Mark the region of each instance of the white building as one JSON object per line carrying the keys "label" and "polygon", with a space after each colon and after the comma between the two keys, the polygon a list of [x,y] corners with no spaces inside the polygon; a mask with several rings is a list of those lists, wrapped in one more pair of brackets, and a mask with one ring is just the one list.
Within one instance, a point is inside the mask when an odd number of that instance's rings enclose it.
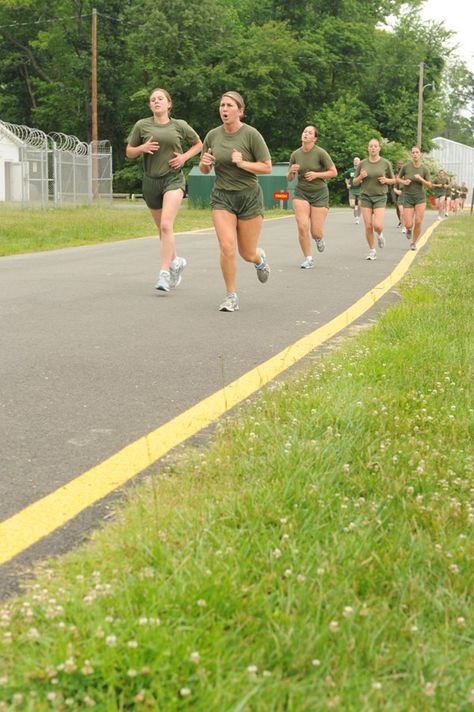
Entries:
{"label": "white building", "polygon": [[88,144],[80,141],[76,137],[58,133],[46,134],[40,130],[4,122],[0,120],[0,202],[22,203],[24,205],[58,206],[87,204],[101,200],[112,201],[112,153],[110,145],[106,140]]}
{"label": "white building", "polygon": [[433,139],[434,148],[429,155],[436,159],[444,170],[449,174],[454,176],[455,181],[459,184],[464,181],[469,189],[469,194],[467,204],[471,202],[472,191],[474,186],[474,148],[442,137],[438,137]]}
{"label": "white building", "polygon": [[27,127],[10,124],[0,121],[0,201],[11,202],[47,202],[48,196],[48,140],[46,134],[40,131],[28,129]]}

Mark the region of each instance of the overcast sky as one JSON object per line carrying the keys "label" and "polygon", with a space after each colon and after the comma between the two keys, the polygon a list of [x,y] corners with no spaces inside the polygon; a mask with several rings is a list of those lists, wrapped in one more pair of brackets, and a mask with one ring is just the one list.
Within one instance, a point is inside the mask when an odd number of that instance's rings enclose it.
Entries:
{"label": "overcast sky", "polygon": [[474,0],[425,0],[421,14],[422,18],[429,20],[434,20],[442,23],[448,29],[456,32],[456,37],[452,37],[452,45],[459,44],[457,53],[466,63],[471,71],[474,72]]}

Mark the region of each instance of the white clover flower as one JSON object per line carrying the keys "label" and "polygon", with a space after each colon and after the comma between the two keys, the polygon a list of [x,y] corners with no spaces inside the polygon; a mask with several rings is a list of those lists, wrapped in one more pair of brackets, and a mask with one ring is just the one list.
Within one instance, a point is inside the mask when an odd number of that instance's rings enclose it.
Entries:
{"label": "white clover flower", "polygon": [[330,631],[335,633],[339,631],[339,622],[334,620],[330,622],[329,627]]}
{"label": "white clover flower", "polygon": [[458,617],[456,621],[459,628],[464,628],[465,626],[465,621],[464,617]]}
{"label": "white clover flower", "polygon": [[343,614],[345,617],[349,617],[353,615],[354,611],[354,609],[353,608],[349,606],[345,606],[343,612]]}
{"label": "white clover flower", "polygon": [[372,685],[372,689],[376,690],[380,690],[382,688],[382,684],[378,681],[373,681],[371,687]]}
{"label": "white clover flower", "polygon": [[282,553],[280,549],[278,548],[277,548],[273,550],[272,555],[274,559],[278,559],[281,557]]}
{"label": "white clover flower", "polygon": [[289,577],[292,575],[292,570],[290,569],[286,569],[284,573],[284,577],[288,578]]}
{"label": "white clover flower", "polygon": [[127,647],[133,649],[138,647],[138,642],[135,640],[131,640],[127,642]]}
{"label": "white clover flower", "polygon": [[313,659],[311,663],[314,667],[319,667],[321,665],[321,661],[318,659]]}
{"label": "white clover flower", "polygon": [[188,688],[184,687],[180,689],[180,693],[181,697],[186,697],[191,695],[191,690]]}
{"label": "white clover flower", "polygon": [[343,471],[347,473],[350,471],[350,465],[349,463],[345,463],[343,466]]}
{"label": "white clover flower", "polygon": [[207,606],[207,602],[203,599],[199,599],[197,602],[197,606],[203,608],[205,608]]}
{"label": "white clover flower", "polygon": [[117,639],[115,635],[110,635],[106,637],[105,642],[108,646],[113,647],[117,645]]}
{"label": "white clover flower", "polygon": [[247,672],[251,675],[255,677],[258,671],[258,667],[255,665],[251,665],[247,667]]}
{"label": "white clover flower", "polygon": [[137,670],[133,669],[129,669],[127,672],[128,677],[130,677],[132,678],[137,676]]}
{"label": "white clover flower", "polygon": [[190,658],[190,661],[196,664],[200,662],[200,655],[198,651],[193,651],[190,655],[189,660]]}
{"label": "white clover flower", "polygon": [[433,696],[435,692],[435,684],[431,682],[427,682],[425,686],[423,691],[425,695],[429,696]]}
{"label": "white clover flower", "polygon": [[94,671],[94,669],[91,664],[89,660],[85,660],[84,663],[83,667],[81,668],[81,672],[84,676],[91,675]]}
{"label": "white clover flower", "polygon": [[302,574],[298,574],[297,579],[298,582],[301,583],[305,581],[305,576]]}

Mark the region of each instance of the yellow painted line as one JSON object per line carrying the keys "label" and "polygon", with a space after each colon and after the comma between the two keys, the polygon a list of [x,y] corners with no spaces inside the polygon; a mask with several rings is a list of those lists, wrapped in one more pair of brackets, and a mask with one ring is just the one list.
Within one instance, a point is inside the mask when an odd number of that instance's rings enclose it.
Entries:
{"label": "yellow painted line", "polygon": [[[373,288],[345,311],[320,328],[290,345],[273,357],[155,430],[131,443],[115,454],[50,494],[33,503],[0,524],[0,565],[5,563],[62,526],[88,507],[100,500],[150,466],[172,449],[204,428],[304,357],[318,346],[345,328],[368,310],[402,278],[415,258],[416,252],[409,251],[389,276]],[[422,247],[440,221],[436,221],[424,234],[418,244]]]}

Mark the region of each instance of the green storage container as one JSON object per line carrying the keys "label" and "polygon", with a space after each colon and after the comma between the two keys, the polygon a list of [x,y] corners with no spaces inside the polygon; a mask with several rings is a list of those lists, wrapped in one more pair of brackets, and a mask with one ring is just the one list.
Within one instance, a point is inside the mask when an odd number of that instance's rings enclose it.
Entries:
{"label": "green storage container", "polygon": [[[297,181],[287,182],[288,163],[277,163],[272,166],[272,173],[258,176],[258,180],[262,188],[265,209],[269,210],[280,207],[286,209],[292,209],[294,187]],[[198,166],[194,166],[188,175],[187,182],[188,188],[187,195],[190,207],[209,207],[210,203],[210,195],[215,177],[214,169],[207,175],[201,173]],[[275,200],[274,194],[283,191],[289,192],[289,200]]]}

